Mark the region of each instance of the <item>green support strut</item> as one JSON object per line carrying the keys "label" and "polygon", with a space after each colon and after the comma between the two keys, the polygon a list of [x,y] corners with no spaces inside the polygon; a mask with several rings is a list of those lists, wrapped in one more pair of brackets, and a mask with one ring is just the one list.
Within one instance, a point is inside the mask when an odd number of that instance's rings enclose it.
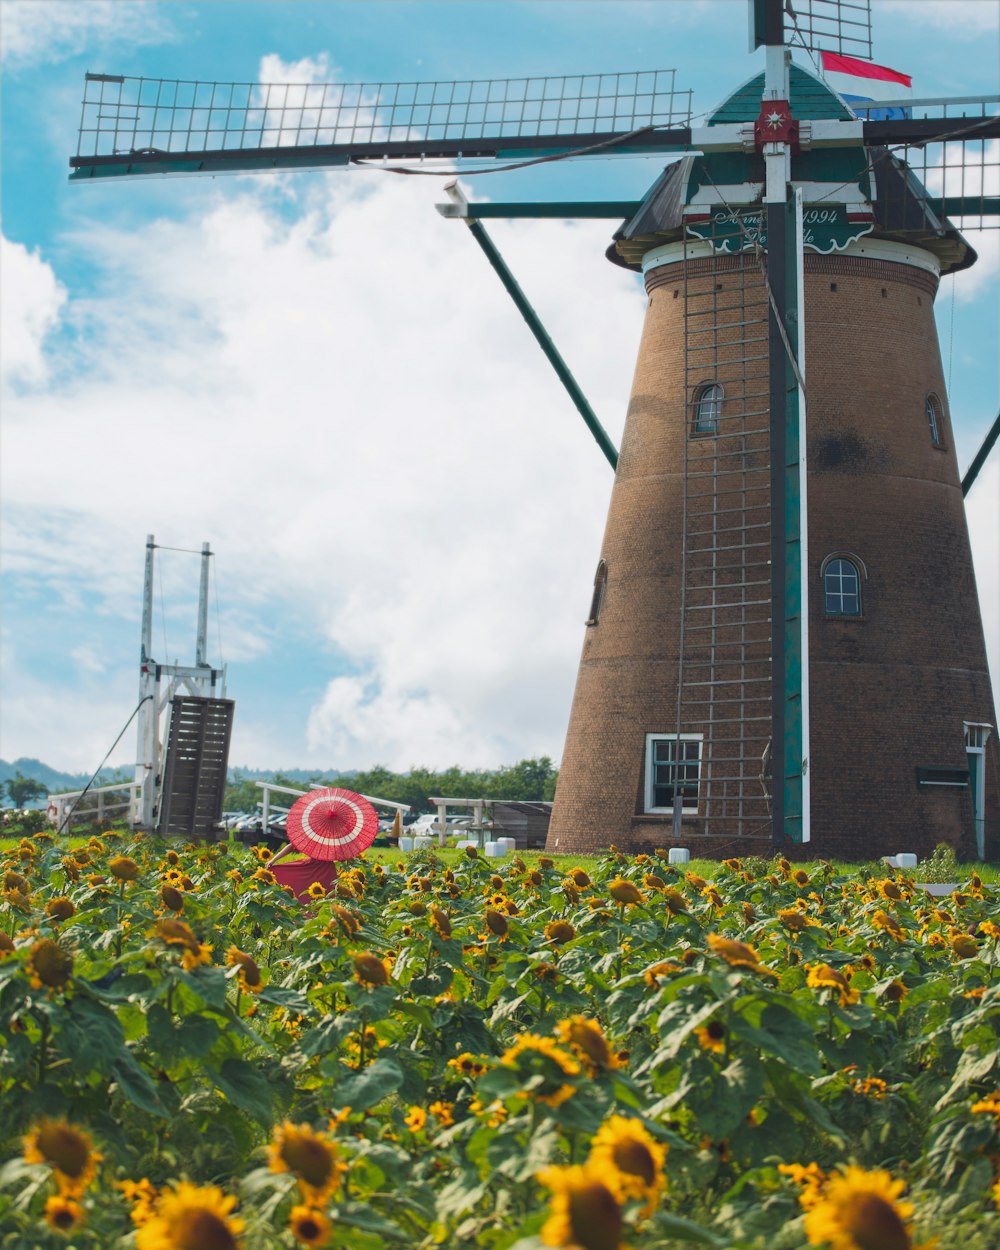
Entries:
{"label": "green support strut", "polygon": [[[519,286],[482,224],[474,217],[462,215],[463,220],[501,280],[568,393],[613,470],[617,468],[618,452],[598,419],[571,372],[546,331],[537,314]],[[453,183],[445,188],[458,205],[466,205],[465,198]]]}

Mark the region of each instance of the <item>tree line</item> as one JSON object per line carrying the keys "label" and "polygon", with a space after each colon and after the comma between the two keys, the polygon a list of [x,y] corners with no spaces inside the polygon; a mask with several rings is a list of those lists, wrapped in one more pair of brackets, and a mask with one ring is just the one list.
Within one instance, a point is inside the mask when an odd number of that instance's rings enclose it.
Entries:
{"label": "tree line", "polygon": [[[455,765],[441,772],[417,766],[402,774],[379,765],[367,770],[338,775],[335,780],[326,780],[320,772],[313,779],[313,784],[338,786],[375,797],[409,805],[416,811],[433,811],[430,796],[485,798],[515,801],[552,801],[558,773],[550,757],[542,756],[492,770],[466,770]],[[254,779],[242,777],[235,769],[225,791],[224,810],[253,812],[261,799],[261,790]],[[265,780],[299,790],[308,788],[304,781],[276,772]]]}

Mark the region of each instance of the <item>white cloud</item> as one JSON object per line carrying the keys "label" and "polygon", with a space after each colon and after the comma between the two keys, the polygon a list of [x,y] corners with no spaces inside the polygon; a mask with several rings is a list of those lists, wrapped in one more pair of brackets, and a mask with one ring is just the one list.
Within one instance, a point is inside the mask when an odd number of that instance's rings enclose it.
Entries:
{"label": "white cloud", "polygon": [[36,252],[31,252],[24,246],[0,235],[0,364],[6,384],[43,384],[48,372],[43,350],[45,338],[57,325],[67,297],[65,289],[58,281],[50,265]]}
{"label": "white cloud", "polygon": [[1,0],[0,10],[0,50],[7,67],[21,67],[56,62],[100,46],[137,46],[164,42],[173,38],[172,28],[165,16],[161,5],[151,0]]}
{"label": "white cloud", "polygon": [[[336,666],[303,695],[298,742],[270,740],[268,752],[253,760],[239,735],[242,717],[257,744],[266,709],[240,703],[239,665],[232,666],[229,691],[239,700],[233,756],[251,764],[280,758],[345,767],[370,762],[496,764],[561,747],[612,474],[493,273],[463,227],[434,213],[438,188],[366,174],[310,181],[293,221],[276,183],[250,180],[223,196],[207,183],[203,217],[118,230],[104,222],[81,226],[71,243],[104,274],[103,294],[71,303],[65,314],[81,335],[56,388],[20,398],[10,414],[4,464],[9,572],[30,571],[66,602],[84,590],[111,611],[138,598],[137,559],[146,532],[180,547],[209,538],[223,562],[228,611],[248,627],[237,646],[282,657],[289,633],[312,629],[363,676],[347,679]],[[603,260],[608,225],[547,222],[496,226],[493,232],[613,434],[619,435],[644,305],[635,281]],[[58,510],[23,466],[40,463],[57,487]],[[61,719],[64,740],[89,712],[75,704]]]}
{"label": "white cloud", "polygon": [[1000,10],[994,0],[873,0],[873,15],[878,18],[885,18],[886,22],[900,20],[930,27],[936,32],[957,39],[973,39],[1000,29]]}

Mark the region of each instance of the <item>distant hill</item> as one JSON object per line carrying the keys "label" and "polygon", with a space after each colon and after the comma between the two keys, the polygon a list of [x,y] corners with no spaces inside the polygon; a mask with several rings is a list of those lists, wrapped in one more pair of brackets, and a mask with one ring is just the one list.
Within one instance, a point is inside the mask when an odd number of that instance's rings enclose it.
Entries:
{"label": "distant hill", "polygon": [[[20,771],[22,776],[39,781],[50,793],[83,789],[90,780],[91,774],[62,772],[34,758],[22,757],[10,762],[0,759],[0,785]],[[231,767],[228,772],[228,780],[269,780],[279,773],[290,780],[306,782],[316,779],[327,779],[332,781],[353,776],[353,771],[309,769],[255,769],[240,767]],[[109,783],[132,773],[132,766],[107,771],[105,779]]]}
{"label": "distant hill", "polygon": [[69,791],[82,789],[90,779],[90,774],[61,772],[36,759],[26,757],[22,757],[11,762],[0,759],[0,785],[19,772],[23,776],[37,781],[46,786],[48,792]]}

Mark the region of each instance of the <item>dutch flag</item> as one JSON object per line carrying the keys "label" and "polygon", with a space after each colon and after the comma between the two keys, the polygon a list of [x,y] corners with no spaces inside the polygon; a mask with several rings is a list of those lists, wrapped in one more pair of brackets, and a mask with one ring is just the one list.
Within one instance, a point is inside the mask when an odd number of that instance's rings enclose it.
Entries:
{"label": "dutch flag", "polygon": [[[849,106],[866,105],[872,102],[908,100],[911,96],[911,76],[889,68],[837,53],[823,51],[821,55],[823,75],[829,86],[833,88]],[[909,107],[867,108],[863,115],[870,120],[904,118],[912,115]]]}

